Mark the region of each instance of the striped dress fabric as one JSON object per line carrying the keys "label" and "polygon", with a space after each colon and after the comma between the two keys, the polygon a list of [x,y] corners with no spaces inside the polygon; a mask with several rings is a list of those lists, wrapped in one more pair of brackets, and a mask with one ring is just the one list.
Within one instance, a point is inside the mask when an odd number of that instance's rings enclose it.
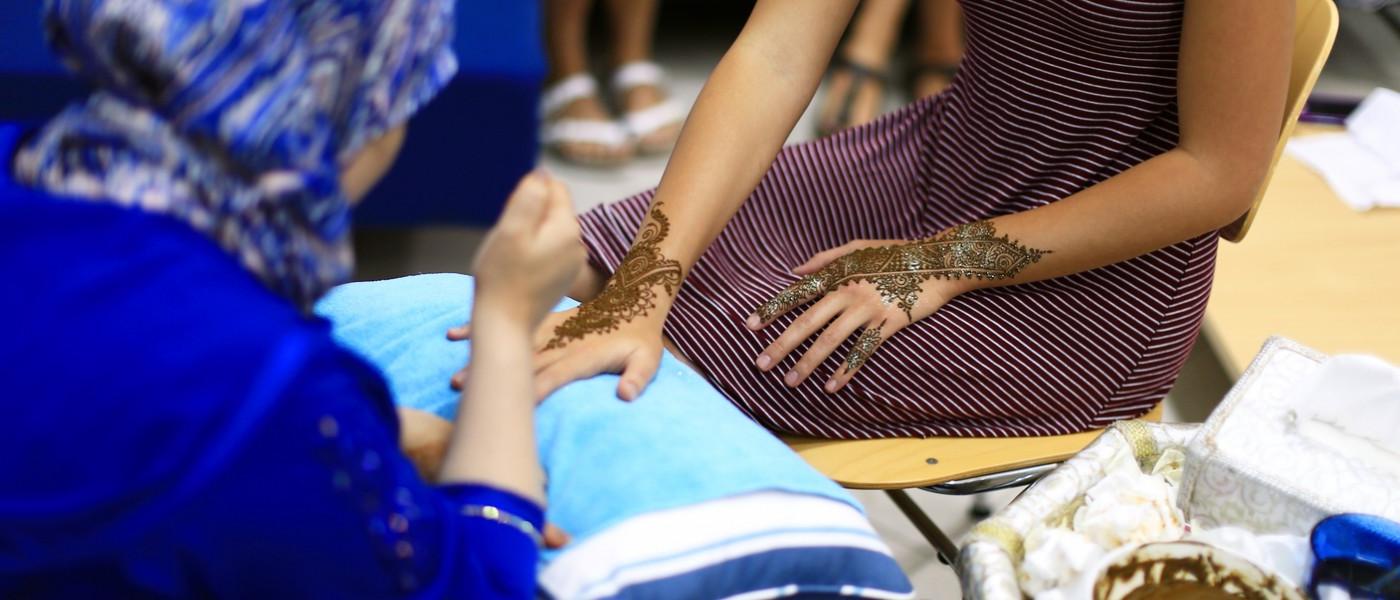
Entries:
{"label": "striped dress fabric", "polygon": [[[1024,211],[1062,199],[1173,148],[1177,141],[1176,73],[1182,2],[1038,0],[1034,2],[963,0],[968,49],[950,89],[861,127],[783,149],[761,183],[689,274],[666,324],[667,336],[745,413],[773,430],[829,438],[1053,435],[1103,427],[1114,421],[1143,415],[1166,395],[1194,343],[1209,293],[1218,239],[1213,232],[1114,265],[1042,282],[980,290],[958,297],[934,314],[894,334],[840,393],[828,394],[821,387],[850,350],[850,340],[795,390],[780,380],[807,348],[806,344],[770,372],[760,372],[752,362],[801,312],[796,310],[756,333],[742,324],[755,307],[797,279],[789,270],[814,254],[856,239],[922,239],[956,224]],[[610,272],[618,266],[646,213],[655,190],[593,209],[580,219],[593,264]]]}

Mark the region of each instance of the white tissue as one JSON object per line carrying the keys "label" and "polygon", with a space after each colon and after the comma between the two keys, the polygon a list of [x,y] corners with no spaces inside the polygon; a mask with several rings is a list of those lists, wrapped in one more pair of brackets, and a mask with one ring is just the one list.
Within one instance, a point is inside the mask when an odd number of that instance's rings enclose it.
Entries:
{"label": "white tissue", "polygon": [[1180,448],[1174,447],[1163,451],[1150,474],[1160,476],[1173,487],[1179,485],[1183,475],[1186,457],[1185,452]]}
{"label": "white tissue", "polygon": [[1294,400],[1290,403],[1294,408],[1294,423],[1301,435],[1318,443],[1394,473],[1400,474],[1400,369],[1376,357],[1355,355],[1340,355],[1328,359],[1306,380],[1300,385]]}
{"label": "white tissue", "polygon": [[1185,539],[1206,543],[1233,553],[1298,587],[1305,583],[1311,564],[1311,548],[1307,537],[1288,535],[1259,535],[1239,527],[1227,526],[1213,529],[1192,531]]}
{"label": "white tissue", "polygon": [[1151,475],[1143,473],[1131,451],[1126,450],[1110,458],[1104,468],[1104,477],[1085,492],[1083,505],[1073,515],[1070,528],[1055,528],[1038,525],[1029,531],[1024,540],[1024,554],[1019,575],[1022,590],[1039,600],[1062,600],[1085,597],[1097,575],[1094,571],[1105,565],[1104,558],[1115,551],[1149,542],[1180,540],[1185,532],[1185,518],[1175,503],[1175,485],[1180,481],[1184,455],[1179,449],[1172,448],[1164,452],[1153,467]]}
{"label": "white tissue", "polygon": [[1144,474],[1135,469],[1118,471],[1108,475],[1086,492],[1084,505],[1077,511],[1073,519],[1073,529],[1105,549],[1112,549],[1122,545],[1162,541],[1173,541],[1181,538],[1185,529],[1185,520],[1181,511],[1175,504],[1175,490],[1162,476]]}
{"label": "white tissue", "polygon": [[1046,598],[1046,593],[1074,582],[1082,572],[1104,555],[1105,550],[1083,535],[1067,529],[1039,527],[1031,531],[1024,541],[1025,553],[1019,576],[1023,591],[1039,599]]}
{"label": "white tissue", "polygon": [[1400,93],[1377,87],[1347,119],[1346,132],[1306,136],[1290,140],[1287,146],[1289,153],[1320,174],[1344,202],[1356,211],[1364,211],[1376,206],[1400,206]]}

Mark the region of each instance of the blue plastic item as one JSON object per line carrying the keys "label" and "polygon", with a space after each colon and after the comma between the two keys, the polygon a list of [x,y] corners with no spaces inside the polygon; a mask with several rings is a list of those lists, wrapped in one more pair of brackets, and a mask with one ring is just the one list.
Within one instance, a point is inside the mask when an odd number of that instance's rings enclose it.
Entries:
{"label": "blue plastic item", "polygon": [[1308,586],[1311,597],[1317,597],[1320,585],[1328,584],[1346,588],[1354,598],[1400,598],[1400,524],[1378,516],[1362,514],[1341,514],[1323,520],[1316,525],[1311,535],[1311,544],[1315,562]]}

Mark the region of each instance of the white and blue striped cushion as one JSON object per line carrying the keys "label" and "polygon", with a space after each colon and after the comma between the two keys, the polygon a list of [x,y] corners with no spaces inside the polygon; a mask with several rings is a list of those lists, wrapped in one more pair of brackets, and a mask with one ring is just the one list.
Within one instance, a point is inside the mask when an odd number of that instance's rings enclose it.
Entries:
{"label": "white and blue striped cushion", "polygon": [[[536,439],[548,479],[548,520],[571,534],[575,541],[562,551],[547,552],[541,570],[543,590],[554,598],[769,598],[795,595],[882,598],[909,598],[911,586],[850,495],[805,463],[779,440],[744,416],[702,377],[667,353],[647,391],[630,404],[616,399],[617,375],[604,375],[566,385],[542,404],[536,412]],[[473,288],[470,276],[439,274],[343,285],[322,300],[316,311],[333,322],[335,339],[381,368],[399,404],[453,417],[460,396],[445,383],[469,358],[468,344],[447,342],[442,332],[469,319]]]}
{"label": "white and blue striped cushion", "polygon": [[804,597],[912,598],[912,586],[861,512],[850,505],[819,496],[766,490],[637,516],[617,524],[558,555],[541,573],[542,597],[572,599],[779,598],[800,595]]}

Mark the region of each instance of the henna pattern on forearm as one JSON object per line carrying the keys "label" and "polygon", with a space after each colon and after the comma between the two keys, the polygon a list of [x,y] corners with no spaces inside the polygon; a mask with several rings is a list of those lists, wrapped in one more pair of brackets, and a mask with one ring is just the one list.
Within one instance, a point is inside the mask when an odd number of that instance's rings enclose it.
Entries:
{"label": "henna pattern on forearm", "polygon": [[992,280],[1009,279],[1050,252],[1027,247],[1003,235],[998,238],[993,222],[984,220],[952,227],[938,236],[905,244],[860,249],[837,259],[816,273],[808,275],[759,307],[757,313],[765,323],[780,314],[815,297],[852,282],[868,281],[874,284],[886,304],[896,304],[912,319],[912,309],[917,302],[922,284],[931,278],[948,279],[973,278]]}
{"label": "henna pattern on forearm", "polygon": [[669,222],[657,203],[648,214],[649,221],[644,224],[630,250],[598,296],[580,305],[578,311],[555,328],[553,337],[543,349],[548,350],[561,348],[572,342],[593,334],[607,333],[618,329],[624,323],[645,315],[656,306],[659,285],[669,297],[675,295],[682,281],[682,267],[678,261],[669,259],[661,254],[658,245],[669,234]]}

